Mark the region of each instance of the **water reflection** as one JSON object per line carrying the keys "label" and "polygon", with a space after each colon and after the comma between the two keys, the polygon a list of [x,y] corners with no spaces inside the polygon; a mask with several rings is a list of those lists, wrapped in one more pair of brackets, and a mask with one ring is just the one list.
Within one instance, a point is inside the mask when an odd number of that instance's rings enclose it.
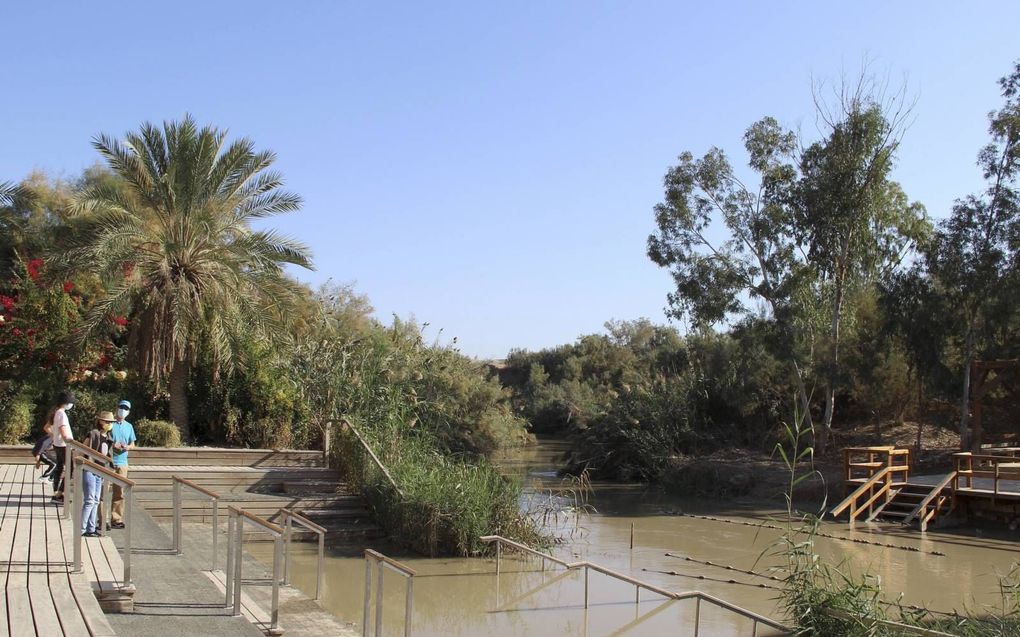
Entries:
{"label": "water reflection", "polygon": [[[677,515],[682,512],[775,523],[780,511],[730,502],[687,500],[639,485],[596,484],[593,503],[598,513],[578,517],[567,511],[554,516],[555,532],[566,540],[551,552],[567,561],[588,560],[673,591],[701,590],[770,617],[779,617],[774,590],[753,586],[770,581],[664,555],[668,552],[763,573],[782,563],[772,550],[782,531]],[[501,575],[496,578],[494,559],[428,559],[402,554],[392,547],[376,546],[377,550],[399,559],[420,572],[414,583],[413,635],[420,636],[463,635],[659,635],[694,629],[695,603],[691,600],[670,602],[643,591],[640,605],[635,605],[632,585],[591,572],[589,609],[584,610],[584,571],[542,570],[539,560],[504,556]],[[825,560],[877,576],[890,596],[903,592],[903,602],[945,611],[998,603],[998,575],[1006,573],[1015,556],[1013,543],[1001,538],[990,541],[961,534],[927,534],[895,531],[894,535],[876,535],[875,526],[851,531],[841,524],[826,523],[822,530],[848,540],[820,539],[816,547]],[[361,623],[364,588],[364,561],[358,556],[330,553],[327,561],[322,604],[344,620]],[[506,470],[523,474],[531,488],[525,506],[571,506],[573,497],[548,499],[561,483],[554,471],[561,447],[550,443],[501,459]],[[751,635],[751,621],[702,603],[701,635]],[[384,635],[403,635],[404,587],[400,577],[387,572],[384,588]],[[294,584],[311,593],[315,586],[315,551],[312,545],[298,545],[294,551]],[[868,539],[918,548],[919,552],[855,543],[852,539]],[[252,546],[252,551],[264,560],[272,559],[269,546]],[[629,550],[631,523],[635,526],[635,549]],[[945,551],[945,558],[929,554],[933,550]],[[772,634],[759,627],[759,635]]]}

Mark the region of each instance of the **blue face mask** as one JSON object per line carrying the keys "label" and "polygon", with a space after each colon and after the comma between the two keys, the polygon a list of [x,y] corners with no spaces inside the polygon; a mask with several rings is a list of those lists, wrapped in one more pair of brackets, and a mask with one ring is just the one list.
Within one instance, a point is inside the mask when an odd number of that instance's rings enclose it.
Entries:
{"label": "blue face mask", "polygon": [[129,412],[129,410],[124,409],[121,408],[117,409],[116,414],[119,419],[125,419]]}

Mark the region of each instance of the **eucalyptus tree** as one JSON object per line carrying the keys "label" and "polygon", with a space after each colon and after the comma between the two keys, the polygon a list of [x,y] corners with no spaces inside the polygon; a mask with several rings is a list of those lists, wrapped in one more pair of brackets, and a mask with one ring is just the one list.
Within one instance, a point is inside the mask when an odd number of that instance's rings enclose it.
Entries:
{"label": "eucalyptus tree", "polygon": [[962,448],[969,446],[969,418],[970,366],[976,355],[980,335],[1009,324],[1016,317],[1018,304],[1018,277],[1020,273],[1020,200],[1016,189],[1020,166],[1020,63],[1016,63],[1011,73],[998,81],[1006,104],[989,115],[990,143],[980,151],[977,162],[989,186],[981,195],[971,195],[956,201],[949,218],[939,225],[927,257],[928,268],[946,297],[948,307],[955,308],[961,326],[962,384],[959,428]]}
{"label": "eucalyptus tree", "polygon": [[801,177],[796,188],[796,234],[807,249],[807,257],[818,277],[818,294],[829,306],[828,353],[825,367],[827,380],[821,433],[816,442],[816,451],[824,452],[832,425],[835,397],[840,375],[840,341],[847,293],[856,285],[872,285],[901,260],[909,249],[929,231],[924,206],[908,199],[899,184],[890,179],[896,153],[911,111],[903,90],[887,99],[872,78],[863,73],[855,83],[843,82],[830,104],[816,97],[816,108],[824,137],[803,150],[800,160]]}
{"label": "eucalyptus tree", "polygon": [[715,147],[699,159],[685,151],[664,176],[664,200],[654,208],[658,232],[648,237],[648,254],[652,261],[670,271],[676,289],[668,295],[668,313],[675,318],[688,319],[697,326],[711,325],[755,311],[752,302],[763,302],[781,329],[781,357],[789,362],[800,400],[800,418],[810,420],[810,403],[800,349],[802,337],[798,328],[805,286],[812,278],[809,266],[801,259],[791,203],[797,188],[798,172],[795,161],[798,147],[796,134],[783,129],[774,118],[766,117],[749,127],[743,137],[750,165],[759,182],[752,187],[744,183],[736,174],[724,152]]}
{"label": "eucalyptus tree", "polygon": [[83,338],[105,327],[114,315],[130,316],[129,355],[132,366],[169,391],[170,415],[186,439],[190,439],[187,390],[190,366],[200,344],[209,348],[218,364],[228,369],[239,360],[242,338],[276,338],[298,291],[282,270],[286,264],[312,268],[307,247],[272,230],[254,229],[251,222],[298,209],[300,197],[282,190],[282,176],[270,168],[276,157],[271,151],[256,151],[253,142],[245,138],[228,143],[225,132],[209,125],[200,128],[191,116],[179,121],[166,121],[162,126],[146,123],[120,140],[102,134],[93,143],[118,180],[89,185],[79,194],[72,210],[80,227],[70,248],[53,261],[62,269],[98,272],[106,281],[106,292],[90,307],[81,332]]}

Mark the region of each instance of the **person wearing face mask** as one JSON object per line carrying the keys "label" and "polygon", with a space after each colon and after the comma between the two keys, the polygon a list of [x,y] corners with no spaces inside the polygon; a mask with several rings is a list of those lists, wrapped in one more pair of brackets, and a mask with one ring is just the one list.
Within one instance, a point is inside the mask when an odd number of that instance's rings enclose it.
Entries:
{"label": "person wearing face mask", "polygon": [[[117,474],[127,477],[129,469],[128,458],[128,451],[135,446],[136,436],[132,424],[126,420],[131,408],[131,403],[127,400],[121,400],[118,404],[113,425],[109,434],[112,444],[111,454],[113,467]],[[112,487],[112,509],[110,513],[110,527],[115,529],[124,528],[123,517],[124,498],[122,488],[115,483]]]}
{"label": "person wearing face mask", "polygon": [[[82,507],[82,527],[80,531],[83,537],[99,537],[102,520],[101,507],[100,502],[103,482],[102,477],[89,471],[83,471],[84,495]],[[89,436],[88,446],[99,453],[108,456],[110,451],[110,442],[109,433],[115,420],[113,414],[107,411],[100,414]]]}
{"label": "person wearing face mask", "polygon": [[55,400],[55,404],[47,423],[52,440],[52,445],[56,452],[56,466],[53,472],[54,495],[52,496],[51,501],[59,504],[63,503],[64,477],[67,449],[66,440],[73,440],[73,434],[67,412],[72,409],[74,402],[74,397],[70,390],[65,389],[58,394]]}

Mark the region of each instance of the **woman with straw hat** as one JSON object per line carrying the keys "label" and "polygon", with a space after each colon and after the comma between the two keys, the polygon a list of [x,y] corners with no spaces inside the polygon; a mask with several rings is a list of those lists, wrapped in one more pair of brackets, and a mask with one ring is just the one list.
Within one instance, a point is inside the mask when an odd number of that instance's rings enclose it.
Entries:
{"label": "woman with straw hat", "polygon": [[[100,537],[99,505],[102,491],[102,478],[89,471],[84,471],[84,495],[82,509],[82,527],[81,532],[84,537]],[[100,413],[94,426],[89,435],[88,446],[97,452],[108,457],[110,453],[110,440],[109,433],[115,420],[114,415],[108,411]]]}

